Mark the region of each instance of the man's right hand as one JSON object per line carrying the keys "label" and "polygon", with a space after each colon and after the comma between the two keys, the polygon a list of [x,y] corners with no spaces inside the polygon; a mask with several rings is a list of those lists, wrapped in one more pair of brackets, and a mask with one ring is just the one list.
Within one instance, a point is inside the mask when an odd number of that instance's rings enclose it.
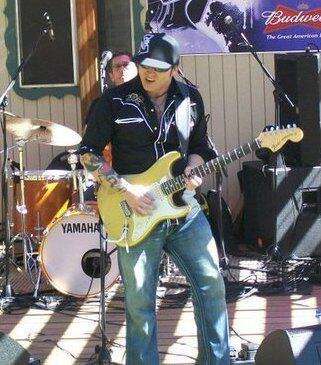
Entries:
{"label": "man's right hand", "polygon": [[152,195],[148,192],[147,188],[141,185],[135,185],[130,183],[126,186],[126,190],[124,193],[125,198],[127,202],[132,209],[139,214],[143,215],[147,215],[151,213],[151,211],[155,208],[154,201],[155,200]]}

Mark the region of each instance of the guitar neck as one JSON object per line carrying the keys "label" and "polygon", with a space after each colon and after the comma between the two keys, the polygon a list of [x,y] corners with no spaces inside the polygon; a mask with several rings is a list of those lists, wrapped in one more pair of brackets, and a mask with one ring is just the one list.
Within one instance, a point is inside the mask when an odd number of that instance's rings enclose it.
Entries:
{"label": "guitar neck", "polygon": [[[234,161],[235,161],[262,147],[261,146],[259,141],[260,140],[256,139],[250,143],[245,144],[213,159],[201,165],[197,166],[191,170],[191,176],[195,176],[204,177],[213,173],[218,172],[222,172],[223,168],[227,165]],[[186,178],[183,174],[173,178],[172,178],[160,184],[163,192],[167,195],[172,194],[186,188]]]}

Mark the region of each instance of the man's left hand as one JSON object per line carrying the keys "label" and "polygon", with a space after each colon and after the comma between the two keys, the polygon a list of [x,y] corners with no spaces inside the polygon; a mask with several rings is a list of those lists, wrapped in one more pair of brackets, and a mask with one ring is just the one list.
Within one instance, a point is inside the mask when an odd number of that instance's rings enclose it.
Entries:
{"label": "man's left hand", "polygon": [[189,176],[193,167],[189,165],[185,168],[184,173],[186,177],[186,189],[190,190],[194,190],[202,184],[202,178],[198,176],[194,175],[190,177]]}
{"label": "man's left hand", "polygon": [[196,167],[203,164],[204,160],[199,155],[195,154],[191,154],[189,157],[189,161],[184,171],[184,173],[186,177],[186,189],[190,190],[194,190],[202,184],[202,178],[196,175],[190,176],[191,170]]}

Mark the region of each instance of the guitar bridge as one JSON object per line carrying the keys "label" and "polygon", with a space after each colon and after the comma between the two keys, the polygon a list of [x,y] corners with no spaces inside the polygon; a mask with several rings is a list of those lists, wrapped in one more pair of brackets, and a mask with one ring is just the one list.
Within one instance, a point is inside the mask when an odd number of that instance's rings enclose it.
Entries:
{"label": "guitar bridge", "polygon": [[120,205],[123,212],[126,218],[130,218],[133,212],[131,206],[130,208],[129,204],[124,200],[120,202]]}

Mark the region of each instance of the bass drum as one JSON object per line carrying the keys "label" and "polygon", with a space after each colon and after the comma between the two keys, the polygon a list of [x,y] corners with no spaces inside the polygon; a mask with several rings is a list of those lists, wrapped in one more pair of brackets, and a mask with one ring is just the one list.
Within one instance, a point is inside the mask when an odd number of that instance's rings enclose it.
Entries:
{"label": "bass drum", "polygon": [[[40,250],[40,263],[43,272],[53,287],[62,293],[76,297],[85,297],[88,295],[94,295],[100,293],[100,248],[98,216],[94,211],[90,212],[75,210],[70,210],[63,216],[55,221],[47,229]],[[105,276],[105,287],[108,288],[115,282],[119,275],[117,259],[117,253],[115,245],[107,244],[107,252]]]}

